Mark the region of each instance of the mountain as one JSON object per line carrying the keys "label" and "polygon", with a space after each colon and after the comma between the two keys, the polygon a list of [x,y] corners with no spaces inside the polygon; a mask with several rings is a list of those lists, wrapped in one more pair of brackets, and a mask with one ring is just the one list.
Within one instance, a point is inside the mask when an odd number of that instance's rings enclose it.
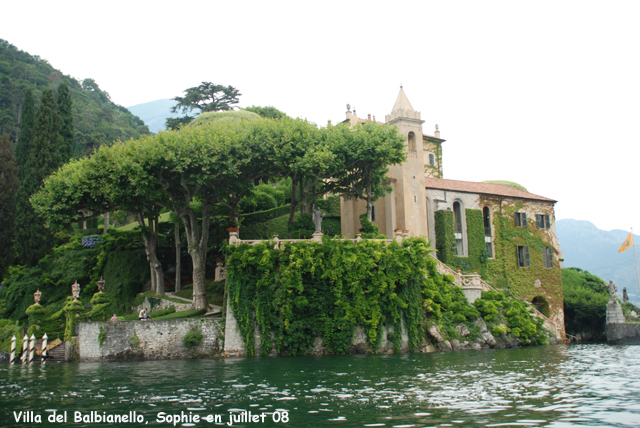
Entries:
{"label": "mountain", "polygon": [[[568,219],[556,221],[556,230],[560,243],[560,247],[563,253],[565,267],[577,267],[590,272],[606,281],[612,280],[616,285],[621,297],[623,286],[627,288],[630,299],[637,304],[640,300],[633,247],[618,254],[619,249],[628,235],[629,231],[619,230],[604,231],[599,229],[589,221]],[[634,242],[640,242],[638,236],[634,234]]]}
{"label": "mountain", "polygon": [[[129,110],[145,122],[151,132],[156,133],[165,128],[166,119],[170,117],[172,118],[176,118],[184,116],[184,114],[176,113],[171,113],[170,109],[178,102],[170,99],[161,99],[155,101],[139,104],[134,106],[128,107]],[[195,113],[195,112],[189,113],[192,117]]]}
{"label": "mountain", "polygon": [[66,83],[69,87],[73,104],[73,117],[75,133],[74,142],[74,156],[78,157],[92,153],[94,149],[103,144],[109,144],[117,140],[125,141],[149,133],[149,129],[140,118],[136,117],[127,109],[112,102],[107,92],[103,91],[93,79],[88,78],[80,81],[52,67],[47,60],[20,50],[5,40],[0,39],[0,133],[8,133],[11,140],[15,143],[19,134],[19,125],[23,99],[27,88],[32,90],[36,109],[38,108],[43,91],[49,89],[56,90],[61,83]]}

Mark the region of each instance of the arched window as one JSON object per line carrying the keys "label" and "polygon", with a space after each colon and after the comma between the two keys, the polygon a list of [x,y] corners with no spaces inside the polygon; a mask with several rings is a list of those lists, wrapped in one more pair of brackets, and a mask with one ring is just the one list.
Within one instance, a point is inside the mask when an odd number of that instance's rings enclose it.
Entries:
{"label": "arched window", "polygon": [[484,207],[483,210],[484,232],[487,256],[489,258],[493,258],[492,243],[491,223],[489,207]]}
{"label": "arched window", "polygon": [[412,130],[408,135],[408,149],[411,150],[416,150],[416,139],[415,134]]}
{"label": "arched window", "polygon": [[457,201],[453,203],[454,225],[454,229],[456,241],[456,254],[459,256],[464,256],[465,252],[464,251],[463,229],[462,212],[461,203]]}

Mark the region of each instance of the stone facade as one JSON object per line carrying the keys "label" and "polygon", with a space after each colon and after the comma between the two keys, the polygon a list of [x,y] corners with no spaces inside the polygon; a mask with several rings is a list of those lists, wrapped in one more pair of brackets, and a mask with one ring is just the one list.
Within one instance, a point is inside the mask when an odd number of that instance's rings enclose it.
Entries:
{"label": "stone facade", "polygon": [[[380,233],[391,237],[395,228],[408,229],[410,236],[423,236],[429,240],[433,248],[437,248],[436,225],[436,215],[437,211],[454,212],[458,209],[459,221],[462,230],[456,230],[453,243],[459,251],[456,257],[465,262],[464,258],[470,256],[470,243],[467,228],[466,209],[479,210],[484,214],[488,210],[485,240],[491,251],[485,264],[490,272],[498,243],[510,259],[519,252],[526,252],[527,264],[501,275],[511,283],[499,286],[504,289],[508,287],[530,303],[542,301],[548,303],[550,312],[546,315],[558,326],[559,333],[564,335],[564,320],[562,282],[559,270],[562,266],[563,258],[555,228],[555,200],[502,184],[449,180],[443,178],[442,142],[438,125],[433,136],[423,133],[421,114],[414,110],[405,93],[401,88],[391,113],[385,117],[385,126],[396,126],[399,133],[406,138],[407,161],[400,165],[392,165],[389,169],[390,184],[393,192],[374,202],[374,223],[378,225]],[[508,238],[500,242],[493,224],[494,218],[498,213],[504,216],[506,207],[518,207],[518,211],[527,216],[529,229],[544,241],[543,248],[532,248],[521,239]],[[359,216],[366,211],[366,202],[342,196],[341,201],[342,235],[352,239],[360,226]],[[348,110],[345,122],[353,126],[364,121]],[[537,228],[536,216],[544,216],[545,228]],[[492,281],[496,274],[495,267],[486,279]],[[529,266],[529,256],[532,260]]]}
{"label": "stone facade", "polygon": [[[183,359],[220,356],[222,350],[223,342],[223,333],[218,321],[213,319],[199,319],[156,320],[151,322],[137,321],[103,322],[81,323],[77,340],[79,357],[81,362],[102,361],[147,360]],[[198,330],[203,333],[204,339],[201,345],[193,347],[186,347],[183,343],[184,336],[192,330]],[[104,333],[104,341],[100,347],[99,338],[101,326]]]}

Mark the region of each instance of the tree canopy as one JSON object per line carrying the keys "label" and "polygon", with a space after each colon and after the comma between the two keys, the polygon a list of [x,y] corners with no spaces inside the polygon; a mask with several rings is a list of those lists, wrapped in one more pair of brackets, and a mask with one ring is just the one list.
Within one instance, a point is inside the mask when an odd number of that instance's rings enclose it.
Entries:
{"label": "tree canopy", "polygon": [[169,118],[166,123],[167,129],[178,129],[192,121],[195,117],[188,115],[194,110],[198,110],[198,113],[211,112],[217,112],[233,110],[233,105],[237,104],[241,95],[237,89],[231,86],[217,85],[211,82],[203,82],[199,85],[184,90],[185,96],[172,98],[178,103],[170,109],[172,113],[180,112],[186,115],[178,119]]}
{"label": "tree canopy", "polygon": [[[294,177],[301,185],[302,200],[308,205],[312,198],[330,190],[353,189],[359,179],[368,183],[372,199],[387,190],[375,188],[383,185],[387,162],[404,160],[402,138],[395,129],[372,125],[358,125],[354,130],[342,125],[321,129],[309,122],[298,119],[269,120],[245,111],[240,116],[250,114],[251,119],[225,120],[222,112],[212,117],[220,119],[192,126],[102,148],[91,158],[72,162],[47,179],[44,190],[31,199],[38,212],[54,223],[60,224],[78,220],[82,210],[107,211],[116,208],[133,212],[142,207],[145,213],[152,212],[154,206],[168,208],[181,218],[185,228],[189,253],[193,261],[193,303],[195,308],[207,308],[204,280],[210,218],[215,214],[226,215],[237,225],[240,199],[252,193],[256,181],[277,177]],[[357,162],[356,155],[369,156],[365,161]],[[377,144],[381,147],[375,149],[369,146]],[[297,192],[292,186],[292,196]]]}

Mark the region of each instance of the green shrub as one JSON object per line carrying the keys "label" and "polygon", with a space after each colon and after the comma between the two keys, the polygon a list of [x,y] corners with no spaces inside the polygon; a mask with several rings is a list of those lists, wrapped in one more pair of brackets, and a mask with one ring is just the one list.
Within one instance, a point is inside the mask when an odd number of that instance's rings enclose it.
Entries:
{"label": "green shrub", "polygon": [[507,331],[504,327],[497,325],[492,327],[492,334],[497,336],[508,333],[507,332]]}
{"label": "green shrub", "polygon": [[157,317],[154,319],[173,319],[190,318],[200,316],[206,314],[206,309],[200,309],[198,310],[191,310],[176,312],[170,314]]}
{"label": "green shrub", "polygon": [[368,220],[366,213],[359,216],[360,221],[361,225],[360,229],[359,229],[362,234],[371,234],[375,236],[379,234],[379,230],[378,226],[374,223]]}
{"label": "green shrub", "polygon": [[183,343],[186,347],[190,347],[199,346],[203,343],[204,337],[201,331],[196,329],[192,329],[183,337]]}
{"label": "green shrub", "polygon": [[14,335],[16,336],[16,349],[18,353],[22,348],[22,327],[18,321],[11,320],[7,319],[0,319],[0,351],[10,352],[11,346],[11,340]]}
{"label": "green shrub", "polygon": [[292,239],[310,239],[315,230],[315,226],[313,222],[312,214],[308,213],[304,213],[295,219],[291,224],[289,228]]}

